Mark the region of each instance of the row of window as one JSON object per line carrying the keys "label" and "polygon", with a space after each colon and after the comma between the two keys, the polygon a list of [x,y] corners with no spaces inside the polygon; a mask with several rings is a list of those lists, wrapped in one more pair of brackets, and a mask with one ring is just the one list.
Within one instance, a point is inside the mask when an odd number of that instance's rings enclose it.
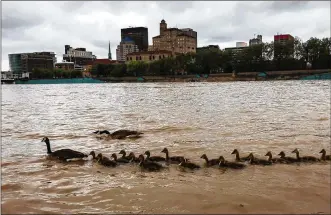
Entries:
{"label": "row of window", "polygon": [[[153,60],[157,59],[157,56],[153,56],[155,55],[151,56],[150,54],[149,59],[149,60]],[[141,56],[137,56],[135,57],[136,61],[141,60],[142,60],[142,57]],[[159,54],[158,59],[164,59],[165,57],[165,55],[160,55]],[[132,57],[127,57],[127,61],[130,61],[128,60],[132,61]]]}

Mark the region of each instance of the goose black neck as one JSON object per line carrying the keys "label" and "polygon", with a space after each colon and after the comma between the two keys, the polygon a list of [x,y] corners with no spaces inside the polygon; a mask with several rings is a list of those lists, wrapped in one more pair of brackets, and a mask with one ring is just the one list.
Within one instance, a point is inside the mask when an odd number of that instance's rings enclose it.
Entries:
{"label": "goose black neck", "polygon": [[299,152],[296,152],[297,161],[298,160],[300,159]]}
{"label": "goose black neck", "polygon": [[325,160],[326,158],[326,152],[322,152],[321,160]]}
{"label": "goose black neck", "polygon": [[52,153],[49,140],[47,140],[45,141],[47,148],[47,154],[51,154]]}
{"label": "goose black neck", "polygon": [[165,152],[166,156],[166,160],[170,160],[169,159],[168,151]]}
{"label": "goose black neck", "polygon": [[207,157],[207,156],[205,157],[204,158],[207,164],[209,161]]}
{"label": "goose black neck", "polygon": [[239,153],[236,153],[236,160],[240,160],[240,158]]}
{"label": "goose black neck", "polygon": [[269,156],[268,160],[271,161],[272,161],[272,155],[267,155]]}

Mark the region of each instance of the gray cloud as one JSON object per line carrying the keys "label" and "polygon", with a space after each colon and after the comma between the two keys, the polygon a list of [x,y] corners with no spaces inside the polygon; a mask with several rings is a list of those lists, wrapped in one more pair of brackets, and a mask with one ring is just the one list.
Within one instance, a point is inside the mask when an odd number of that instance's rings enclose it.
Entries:
{"label": "gray cloud", "polygon": [[58,61],[62,60],[65,44],[69,44],[74,47],[85,47],[99,58],[107,58],[109,40],[114,58],[116,47],[120,41],[120,29],[130,26],[148,26],[150,45],[153,37],[159,34],[159,24],[161,19],[165,19],[169,27],[192,28],[198,32],[198,45],[202,46],[210,44],[217,44],[222,48],[234,46],[237,41],[243,41],[247,42],[256,34],[262,34],[264,41],[272,41],[274,33],[289,33],[304,40],[314,37],[328,37],[330,32],[330,2],[303,1],[291,2],[280,1],[270,2],[247,2],[187,1],[183,2],[177,1],[168,2],[108,1],[92,1],[64,2],[60,1],[42,2],[16,2],[4,1],[2,5],[2,61],[3,69],[8,69],[8,54],[18,52],[53,51],[57,53]]}

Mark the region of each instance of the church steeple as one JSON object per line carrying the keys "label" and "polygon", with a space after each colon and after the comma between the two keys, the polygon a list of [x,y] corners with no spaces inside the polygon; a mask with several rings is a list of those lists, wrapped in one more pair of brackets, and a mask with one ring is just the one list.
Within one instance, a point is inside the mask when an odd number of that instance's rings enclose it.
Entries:
{"label": "church steeple", "polygon": [[108,59],[111,60],[112,60],[111,51],[110,44],[110,40],[109,42],[109,46],[108,55]]}

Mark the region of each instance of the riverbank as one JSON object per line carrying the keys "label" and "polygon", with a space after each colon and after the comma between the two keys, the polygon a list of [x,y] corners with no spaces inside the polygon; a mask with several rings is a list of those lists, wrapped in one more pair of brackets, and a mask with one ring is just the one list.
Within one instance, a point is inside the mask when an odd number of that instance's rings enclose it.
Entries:
{"label": "riverbank", "polygon": [[102,77],[84,78],[50,79],[14,80],[7,82],[1,80],[1,84],[67,84],[90,83],[121,83],[150,82],[220,82],[243,81],[261,81],[284,80],[331,80],[331,69],[325,69],[323,70],[306,70],[284,71],[258,72],[254,72],[240,73],[235,75],[231,73],[221,73],[205,75],[187,75],[165,76],[143,76],[137,77],[133,76],[129,77]]}
{"label": "riverbank", "polygon": [[263,81],[274,80],[299,80],[303,79],[318,80],[331,79],[331,69],[325,69],[323,70],[302,70],[288,71],[284,71],[258,72],[253,72],[241,73],[234,75],[231,73],[226,73],[210,74],[206,76],[194,75],[188,75],[166,76],[152,76],[130,77],[111,77],[97,78],[104,82],[116,82],[114,83],[123,82],[218,82],[241,81],[258,81],[265,80]]}

